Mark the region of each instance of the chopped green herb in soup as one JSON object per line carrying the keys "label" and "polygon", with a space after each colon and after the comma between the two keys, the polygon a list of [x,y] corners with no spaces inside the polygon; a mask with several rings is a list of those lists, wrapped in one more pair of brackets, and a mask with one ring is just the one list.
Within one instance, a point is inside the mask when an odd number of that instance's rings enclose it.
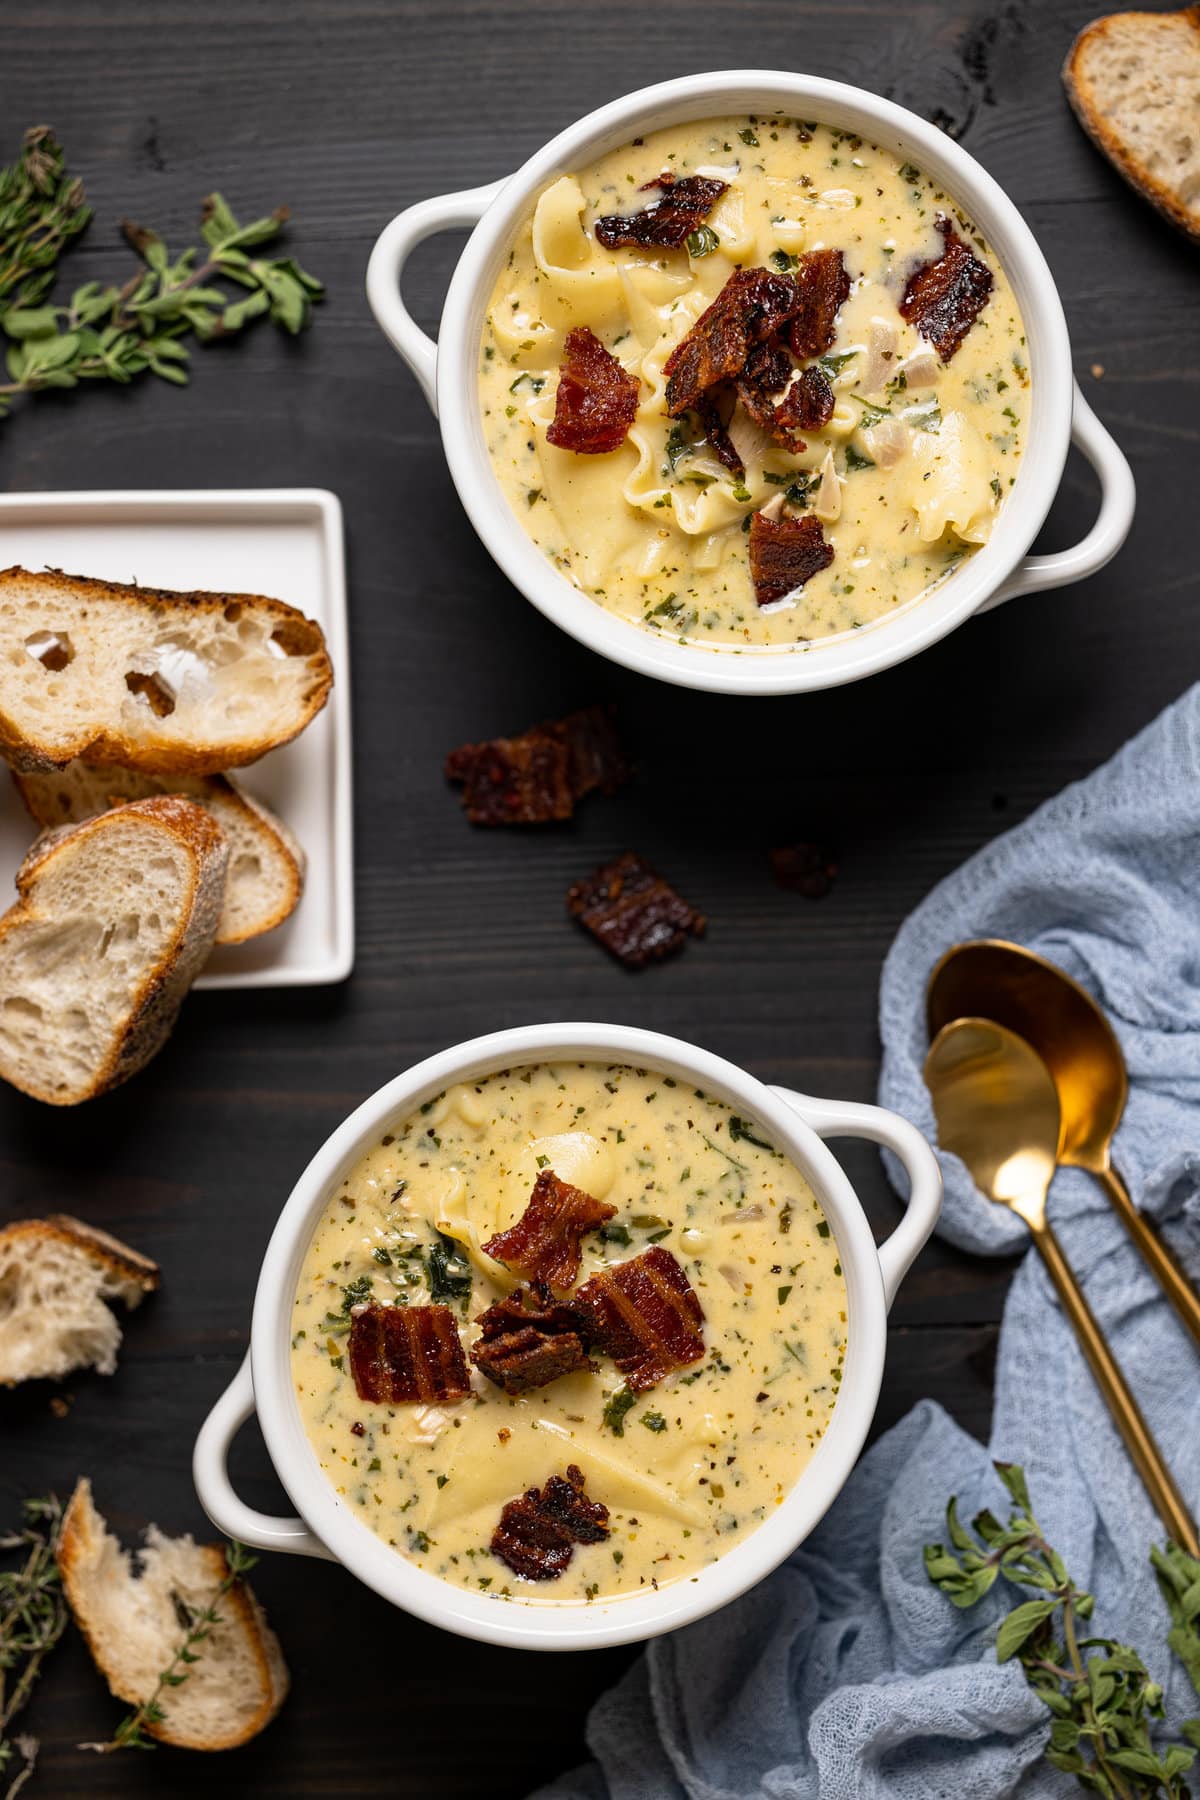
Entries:
{"label": "chopped green herb in soup", "polygon": [[[304,1261],[293,1311],[292,1372],[305,1427],[324,1472],[344,1501],[387,1543],[434,1575],[499,1598],[551,1604],[628,1594],[693,1575],[770,1518],[804,1469],[830,1420],[842,1377],[847,1301],[836,1245],[808,1184],[757,1124],[673,1077],[620,1066],[564,1063],[515,1069],[453,1088],[388,1132],[331,1198]],[[585,1521],[551,1569],[526,1578],[499,1528],[502,1509],[534,1488]],[[435,1398],[364,1400],[359,1391],[395,1395],[429,1379]]]}

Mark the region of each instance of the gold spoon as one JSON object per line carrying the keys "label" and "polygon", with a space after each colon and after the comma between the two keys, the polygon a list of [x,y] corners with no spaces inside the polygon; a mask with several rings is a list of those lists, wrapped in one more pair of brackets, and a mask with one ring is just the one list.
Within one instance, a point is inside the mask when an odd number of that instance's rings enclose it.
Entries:
{"label": "gold spoon", "polygon": [[1124,1108],[1129,1086],[1121,1048],[1105,1016],[1090,995],[1059,968],[1019,945],[1000,940],[963,942],[946,953],[933,970],[926,995],[930,1038],[956,1017],[983,1016],[1009,1028],[1031,1045],[1047,1065],[1056,1086],[1061,1115],[1057,1162],[1086,1169],[1096,1176],[1120,1221],[1195,1341],[1200,1347],[1200,1298],[1170,1253],[1133,1204],[1123,1180],[1110,1161],[1111,1142]]}
{"label": "gold spoon", "polygon": [[1193,1556],[1200,1556],[1200,1539],[1178,1488],[1046,1218],[1047,1191],[1057,1164],[1060,1127],[1059,1101],[1053,1077],[1037,1053],[1015,1033],[985,1018],[958,1018],[939,1030],[925,1062],[925,1076],[933,1099],[940,1144],[964,1160],[977,1187],[992,1200],[1010,1208],[1026,1223],[1128,1452],[1169,1535]]}

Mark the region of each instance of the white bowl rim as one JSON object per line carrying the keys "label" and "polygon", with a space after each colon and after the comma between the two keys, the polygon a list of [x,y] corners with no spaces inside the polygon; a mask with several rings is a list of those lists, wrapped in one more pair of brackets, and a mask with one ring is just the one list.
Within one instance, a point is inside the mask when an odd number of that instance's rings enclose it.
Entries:
{"label": "white bowl rim", "polygon": [[[768,70],[732,70],[697,74],[643,88],[606,104],[557,134],[500,185],[475,228],[452,275],[441,320],[437,360],[437,399],[443,442],[452,478],[475,529],[504,574],[542,613],[578,640],[626,667],[673,683],[715,693],[784,694],[845,684],[905,660],[945,636],[985,604],[1014,572],[1044,521],[1063,474],[1070,440],[1073,388],[1070,342],[1060,296],[1042,252],[1021,214],[992,176],[959,144],[909,110],[866,90],[822,77]],[[932,592],[859,631],[800,650],[744,652],[674,643],[612,613],[570,583],[528,538],[500,488],[484,444],[477,399],[477,358],[482,316],[503,256],[532,199],[548,180],[611,148],[665,124],[711,116],[773,110],[844,126],[911,159],[938,182],[979,228],[1012,284],[1028,338],[1031,410],[1025,450],[989,542],[973,552]]]}
{"label": "white bowl rim", "polygon": [[[820,1520],[851,1472],[870,1426],[882,1381],[886,1336],[886,1299],[874,1239],[856,1194],[837,1160],[792,1103],[738,1066],[683,1040],[635,1028],[593,1023],[550,1023],[497,1032],[452,1047],[421,1062],[378,1089],[337,1128],[303,1171],[281,1213],[265,1254],[254,1300],[250,1355],[256,1410],[272,1463],[304,1522],[334,1557],[368,1586],[407,1612],[464,1636],[512,1647],[574,1651],[642,1640],[703,1617],[752,1587],[790,1554]],[[699,1574],[650,1592],[585,1603],[511,1603],[456,1587],[415,1565],[373,1533],[338,1496],[321,1468],[301,1422],[290,1371],[291,1313],[301,1262],[332,1192],[389,1123],[454,1083],[515,1065],[548,1060],[633,1063],[690,1081],[756,1118],[810,1183],[833,1232],[847,1288],[847,1350],[841,1386],[829,1426],[809,1462],[775,1514]]]}

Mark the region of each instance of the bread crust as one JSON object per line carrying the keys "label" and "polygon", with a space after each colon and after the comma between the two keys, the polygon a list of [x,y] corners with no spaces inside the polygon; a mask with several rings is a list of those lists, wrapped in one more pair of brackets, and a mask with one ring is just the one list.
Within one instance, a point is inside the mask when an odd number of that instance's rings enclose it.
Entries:
{"label": "bread crust", "polygon": [[8,587],[35,585],[75,602],[91,597],[123,603],[135,609],[189,615],[223,613],[231,604],[254,610],[313,639],[312,648],[305,651],[309,666],[309,681],[300,701],[300,715],[292,728],[267,739],[248,739],[210,749],[155,735],[150,727],[138,740],[106,727],[80,728],[71,737],[52,741],[27,737],[0,703],[0,755],[18,770],[33,773],[61,768],[76,758],[98,763],[109,762],[153,773],[187,772],[208,775],[248,764],[297,736],[325,705],[333,683],[333,670],[320,626],[293,606],[274,598],[255,594],[162,590],[67,574],[60,570],[30,571],[17,564],[0,571],[0,598]]}
{"label": "bread crust", "polygon": [[[278,1713],[289,1690],[289,1677],[280,1646],[247,1582],[237,1582],[221,1600],[224,1621],[237,1624],[251,1650],[267,1698],[243,1726],[216,1742],[171,1725],[170,1711],[162,1721],[146,1721],[145,1730],[158,1740],[177,1747],[206,1751],[236,1749],[257,1735]],[[80,1476],[64,1514],[56,1554],[62,1584],[74,1618],[95,1663],[114,1696],[136,1707],[148,1698],[148,1694],[132,1692],[129,1683],[122,1682],[111,1665],[106,1646],[93,1626],[87,1595],[88,1562],[101,1545],[106,1526],[93,1501],[90,1480]],[[228,1572],[224,1551],[218,1544],[195,1546],[205,1559],[215,1593]]]}
{"label": "bread crust", "polygon": [[1184,204],[1168,185],[1148,171],[1107,120],[1083,66],[1088,49],[1098,41],[1109,37],[1118,22],[1137,22],[1147,33],[1161,31],[1165,23],[1173,30],[1179,22],[1194,29],[1200,56],[1200,5],[1194,4],[1172,13],[1130,12],[1103,16],[1091,22],[1079,33],[1063,65],[1062,78],[1069,102],[1081,126],[1129,184],[1194,241],[1200,242],[1200,213]]}
{"label": "bread crust", "polygon": [[[269,912],[261,912],[258,923],[237,931],[228,924],[224,913],[214,942],[220,947],[248,942],[277,928],[293,913],[303,894],[306,866],[305,854],[297,839],[279,817],[247,792],[233,776],[156,775],[135,770],[135,778],[147,784],[150,790],[143,798],[152,797],[155,791],[170,792],[173,777],[195,782],[202,791],[181,795],[207,807],[212,796],[250,817],[257,832],[269,839],[285,875],[283,896]],[[12,779],[28,812],[37,824],[47,829],[61,829],[59,815],[45,804],[41,783],[54,778],[46,773],[12,770]],[[125,795],[109,795],[106,802],[109,809],[128,803]],[[71,764],[62,772],[70,774]]]}
{"label": "bread crust", "polygon": [[17,874],[18,902],[0,920],[0,942],[37,918],[36,892],[53,858],[83,846],[91,835],[111,829],[114,822],[136,815],[153,830],[163,830],[188,849],[192,867],[187,908],[174,941],[132,995],[128,1018],[115,1034],[105,1059],[87,1091],[66,1094],[21,1083],[22,1091],[49,1104],[72,1105],[97,1096],[123,1083],[151,1059],[168,1039],[184,997],[211,950],[223,903],[228,853],[227,839],[212,815],[198,803],[165,794],[126,804],[81,823],[43,834],[28,853]]}
{"label": "bread crust", "polygon": [[0,1230],[0,1243],[10,1243],[21,1238],[64,1243],[82,1251],[95,1263],[106,1270],[113,1280],[148,1293],[158,1289],[161,1272],[158,1265],[114,1236],[71,1215],[54,1213],[42,1219],[19,1220]]}

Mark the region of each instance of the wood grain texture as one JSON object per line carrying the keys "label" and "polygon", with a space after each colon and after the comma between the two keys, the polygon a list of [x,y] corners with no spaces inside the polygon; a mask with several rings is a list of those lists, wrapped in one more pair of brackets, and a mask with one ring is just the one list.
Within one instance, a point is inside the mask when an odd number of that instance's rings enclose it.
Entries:
{"label": "wood grain texture", "polygon": [[[70,1415],[55,1418],[43,1386],[0,1397],[0,1519],[12,1519],[20,1495],[92,1475],[99,1504],[127,1537],[152,1517],[169,1530],[203,1529],[188,1467],[196,1429],[243,1353],[257,1265],[278,1208],[310,1155],[354,1103],[414,1059],[474,1032],[557,1016],[613,1017],[693,1038],[773,1081],[864,1100],[876,1087],[878,966],[899,923],[936,880],[1067,782],[1088,772],[1200,674],[1193,517],[1200,424],[1194,249],[1142,206],[1083,138],[1061,97],[1057,69],[1096,0],[828,0],[815,4],[534,0],[505,11],[475,0],[104,0],[46,0],[3,17],[5,159],[26,122],[55,124],[98,212],[71,265],[81,280],[123,271],[116,221],[128,214],[186,241],[202,194],[219,185],[240,212],[291,202],[295,252],[331,289],[310,336],[295,345],[260,327],[244,342],[199,353],[186,393],[156,384],[41,398],[0,427],[0,485],[8,488],[324,484],[342,495],[349,531],[356,734],[358,971],[340,991],[192,995],[171,1046],[130,1088],[71,1114],[0,1092],[0,1218],[67,1209],[115,1231],[163,1264],[164,1290],[130,1320],[118,1375],[70,1383]],[[903,667],[851,689],[759,705],[664,689],[602,663],[559,634],[508,588],[464,523],[425,404],[370,320],[361,286],[372,238],[402,205],[502,174],[577,114],[644,80],[745,62],[811,69],[880,90],[951,129],[1008,189],[1038,235],[1063,292],[1080,382],[1136,466],[1139,519],[1119,561],[1087,585],[1000,609]],[[263,1739],[217,1763],[175,1752],[97,1759],[73,1746],[108,1733],[117,1715],[76,1640],[60,1655],[27,1717],[46,1742],[32,1795],[233,1795],[515,1796],[582,1756],[586,1708],[628,1660],[621,1652],[536,1661],[448,1638],[399,1615],[336,1568],[269,1557],[255,1579],[293,1667],[293,1699]],[[614,700],[640,771],[635,785],[553,833],[473,833],[439,775],[446,749],[596,699]],[[1010,1270],[935,1245],[920,1260],[897,1302],[879,1429],[927,1393],[984,1436],[998,1323]],[[568,880],[626,846],[643,850],[711,917],[710,936],[672,964],[631,979],[568,923],[562,901]],[[772,886],[764,853],[795,836],[827,839],[841,862],[832,896],[809,904]],[[1073,460],[1043,537],[1050,548],[1082,535],[1096,503],[1091,475]],[[425,246],[410,269],[410,302],[431,329],[459,239]],[[238,1442],[234,1472],[254,1505],[284,1502],[253,1427]],[[873,1151],[845,1157],[879,1233],[899,1215]]]}

